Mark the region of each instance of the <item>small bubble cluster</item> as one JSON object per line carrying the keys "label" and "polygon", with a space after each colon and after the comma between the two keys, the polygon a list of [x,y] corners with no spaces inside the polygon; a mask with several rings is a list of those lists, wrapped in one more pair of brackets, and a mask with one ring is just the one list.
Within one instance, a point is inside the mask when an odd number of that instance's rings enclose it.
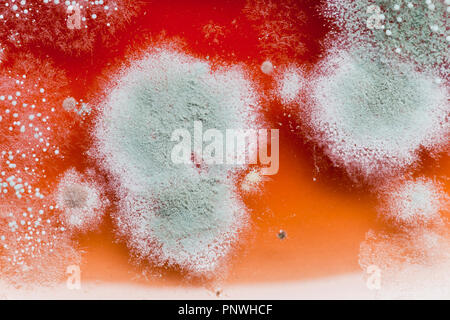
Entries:
{"label": "small bubble cluster", "polygon": [[79,263],[79,254],[74,247],[63,221],[59,220],[58,207],[52,199],[48,190],[52,188],[47,180],[49,174],[47,165],[49,161],[56,163],[64,157],[60,152],[61,141],[66,138],[67,128],[63,130],[56,125],[60,119],[55,107],[65,94],[67,82],[64,74],[56,70],[53,65],[46,60],[41,60],[29,55],[22,55],[11,65],[9,70],[2,70],[0,77],[0,228],[0,257],[1,273],[9,281],[19,283],[55,283],[65,277],[65,263]]}
{"label": "small bubble cluster", "polygon": [[[59,90],[63,93],[67,84],[64,74],[55,71],[52,65],[45,61],[30,62],[36,58],[25,55],[11,69],[0,77],[2,84],[0,88],[0,133],[5,139],[0,142],[0,199],[3,197],[8,198],[13,195],[19,200],[26,195],[40,199],[44,198],[39,187],[32,187],[38,180],[48,176],[44,165],[47,159],[61,157],[59,144],[61,139],[56,132],[55,122],[59,117],[53,104],[58,95],[54,93],[54,89]],[[47,72],[53,72],[53,79],[49,81],[40,77]],[[36,66],[30,69],[27,64]]]}
{"label": "small bubble cluster", "polygon": [[83,103],[81,99],[79,103],[75,98],[71,97],[66,97],[62,103],[62,107],[65,111],[74,113],[81,117],[83,120],[87,116],[91,114],[92,110],[91,106],[87,103]]}
{"label": "small bubble cluster", "polygon": [[0,207],[0,259],[1,273],[10,282],[19,284],[28,283],[37,283],[46,285],[55,283],[65,278],[65,264],[78,264],[80,259],[79,253],[75,249],[75,245],[66,234],[64,225],[55,219],[54,212],[58,206],[49,206],[40,200],[39,204],[34,201],[32,207],[21,207],[17,205],[8,208]]}

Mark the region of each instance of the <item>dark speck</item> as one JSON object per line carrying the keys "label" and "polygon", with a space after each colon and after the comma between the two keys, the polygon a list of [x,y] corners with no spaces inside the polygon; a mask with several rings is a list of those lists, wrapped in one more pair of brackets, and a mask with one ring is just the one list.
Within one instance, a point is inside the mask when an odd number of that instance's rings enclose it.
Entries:
{"label": "dark speck", "polygon": [[277,237],[281,240],[285,239],[287,235],[285,231],[284,230],[280,230],[277,236],[279,236]]}

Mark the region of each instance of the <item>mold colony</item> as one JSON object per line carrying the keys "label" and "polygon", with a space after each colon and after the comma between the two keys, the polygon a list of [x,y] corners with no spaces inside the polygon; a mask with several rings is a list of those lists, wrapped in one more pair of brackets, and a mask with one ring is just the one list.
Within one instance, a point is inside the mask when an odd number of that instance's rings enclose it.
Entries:
{"label": "mold colony", "polygon": [[153,49],[141,59],[134,61],[131,67],[119,74],[102,108],[102,112],[95,130],[96,147],[92,152],[98,155],[104,169],[111,172],[115,179],[120,198],[119,211],[113,215],[120,235],[137,258],[149,260],[161,265],[177,266],[192,273],[207,273],[214,270],[238,237],[238,231],[245,226],[246,217],[245,210],[234,190],[234,182],[229,178],[230,168],[216,165],[198,168],[194,162],[180,165],[171,161],[171,153],[175,142],[171,141],[172,133],[181,128],[193,130],[194,121],[201,121],[205,128],[213,128],[224,132],[228,128],[244,128],[250,124],[252,109],[256,104],[250,85],[239,68],[212,71],[207,63],[168,48]]}

